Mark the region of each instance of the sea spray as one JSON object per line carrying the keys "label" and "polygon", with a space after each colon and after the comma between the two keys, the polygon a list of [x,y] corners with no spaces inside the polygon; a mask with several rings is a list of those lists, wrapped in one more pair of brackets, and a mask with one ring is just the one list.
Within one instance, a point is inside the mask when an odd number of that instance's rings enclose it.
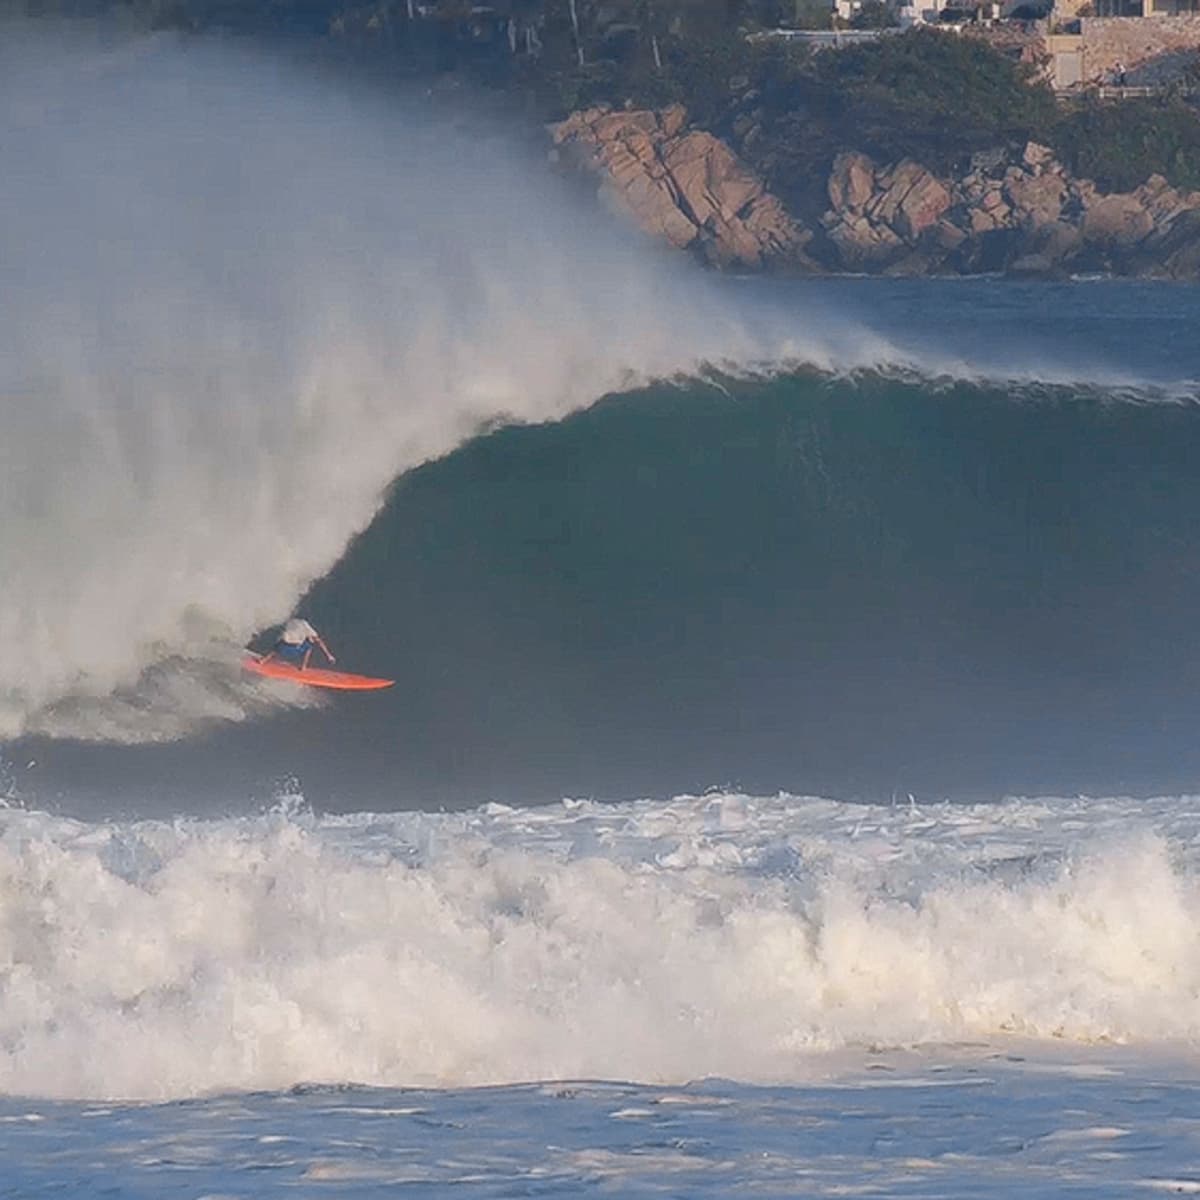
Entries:
{"label": "sea spray", "polygon": [[[212,651],[195,647],[194,630],[230,650],[255,630],[280,618],[370,519],[392,479],[493,423],[556,418],[632,380],[695,370],[707,361],[748,364],[784,353],[832,363],[847,331],[825,340],[818,318],[775,323],[726,308],[701,274],[616,230],[563,194],[529,152],[489,125],[470,133],[418,94],[376,94],[228,42],[90,36],[71,26],[6,23],[0,47],[0,221],[8,231],[0,312],[0,607],[0,735],[36,731],[115,740],[153,740],[260,707],[228,668],[218,681],[205,677]],[[148,703],[138,673],[176,653],[189,680]]]}

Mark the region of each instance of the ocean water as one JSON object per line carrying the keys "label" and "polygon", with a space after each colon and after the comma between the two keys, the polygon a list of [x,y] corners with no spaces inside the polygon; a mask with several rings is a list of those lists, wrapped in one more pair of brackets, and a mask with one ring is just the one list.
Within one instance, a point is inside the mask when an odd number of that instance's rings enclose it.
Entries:
{"label": "ocean water", "polygon": [[4,813],[0,850],[6,963],[0,1021],[0,1148],[7,1195],[153,1195],[380,1194],[402,1185],[413,1194],[568,1195],[585,1186],[624,1195],[963,1195],[1123,1195],[1196,1190],[1200,939],[1200,817],[1193,802],[1074,799],[880,806],[783,796],[765,799],[718,793],[672,800],[318,817],[292,803],[267,814],[215,820],[83,822],[18,811]]}
{"label": "ocean water", "polygon": [[[502,122],[471,116],[471,101],[353,86],[328,70],[224,41],[130,38],[95,26],[0,24],[0,1023],[0,1196],[523,1195],[1129,1195],[1200,1192],[1196,1115],[1200,1079],[1200,641],[1200,290],[1116,281],[770,280],[713,277],[609,224]],[[396,677],[389,693],[326,697],[242,676],[237,655],[297,608],[321,627],[345,667]]]}

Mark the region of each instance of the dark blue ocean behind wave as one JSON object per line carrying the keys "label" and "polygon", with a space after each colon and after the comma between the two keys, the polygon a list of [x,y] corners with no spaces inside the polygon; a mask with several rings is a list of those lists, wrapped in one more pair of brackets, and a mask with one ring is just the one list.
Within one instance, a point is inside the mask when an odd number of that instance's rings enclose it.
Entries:
{"label": "dark blue ocean behind wave", "polygon": [[392,692],[290,711],[167,746],[120,748],[32,742],[13,756],[38,759],[38,800],[95,792],[180,806],[266,795],[290,779],[318,806],[376,809],[679,793],[719,785],[853,797],[989,797],[1006,793],[1187,791],[1200,781],[1200,413],[1192,380],[1200,376],[1200,295],[1193,289],[1100,283],[1026,285],[985,281],[829,281],[796,286],[730,281],[731,303],[837,303],[851,319],[912,347],[926,370],[837,374],[801,367],[768,377],[713,376],[616,394],[559,423],[501,428],[397,480],[381,513],[301,605],[349,664],[399,679]]}

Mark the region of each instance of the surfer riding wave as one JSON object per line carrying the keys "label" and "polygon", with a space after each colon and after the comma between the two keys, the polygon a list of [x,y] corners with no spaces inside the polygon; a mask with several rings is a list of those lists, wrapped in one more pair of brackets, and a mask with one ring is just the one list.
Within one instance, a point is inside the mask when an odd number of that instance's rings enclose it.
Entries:
{"label": "surfer riding wave", "polygon": [[301,670],[307,669],[314,648],[319,647],[329,663],[334,664],[336,660],[319,633],[307,620],[294,616],[284,625],[278,638],[270,651],[262,659],[263,663],[276,659],[296,666]]}

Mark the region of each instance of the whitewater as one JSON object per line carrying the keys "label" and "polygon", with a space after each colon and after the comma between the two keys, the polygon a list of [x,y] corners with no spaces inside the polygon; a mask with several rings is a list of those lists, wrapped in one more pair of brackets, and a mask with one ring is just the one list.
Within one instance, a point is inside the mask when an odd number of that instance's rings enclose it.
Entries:
{"label": "whitewater", "polygon": [[576,802],[524,811],[497,806],[463,815],[412,813],[321,818],[294,809],[228,821],[81,825],[40,814],[5,813],[2,852],[6,978],[0,1085],[4,1091],[62,1097],[169,1099],[235,1089],[258,1091],[309,1083],[456,1087],[552,1079],[616,1078],[676,1084],[711,1075],[764,1083],[804,1080],[812,1053],[840,1048],[982,1041],[1016,1035],[1081,1042],[1187,1042],[1199,1034],[1200,813],[1188,802],[1012,801],[1001,804],[876,807],[797,798],[714,795],[618,805]]}
{"label": "whitewater", "polygon": [[[461,97],[350,83],[329,65],[220,40],[132,37],[97,25],[0,24],[0,1194],[33,1196],[507,1195],[1106,1196],[1200,1192],[1200,802],[1200,649],[1197,289],[1090,281],[718,279],[636,238],[546,169],[545,151]],[[398,687],[363,706],[243,679],[237,655],[299,605],[332,640],[344,664],[396,674]]]}
{"label": "whitewater", "polygon": [[1200,810],[1193,800],[1015,800],[989,805],[852,804],[799,797],[715,794],[616,805],[579,801],[523,811],[495,805],[464,814],[399,813],[320,818],[293,796],[268,813],[216,821],[82,823],[12,810],[1,818],[0,1146],[14,1195],[85,1194],[91,1180],[162,1194],[263,1195],[301,1186],[361,1195],[404,1183],[422,1195],[459,1185],[487,1194],[568,1194],[584,1184],[641,1196],[667,1186],[696,1196],[752,1189],[771,1195],[960,1195],[966,1185],[986,1193],[1129,1195],[1128,1188],[1194,1189],[1195,1040],[1200,1029]]}

